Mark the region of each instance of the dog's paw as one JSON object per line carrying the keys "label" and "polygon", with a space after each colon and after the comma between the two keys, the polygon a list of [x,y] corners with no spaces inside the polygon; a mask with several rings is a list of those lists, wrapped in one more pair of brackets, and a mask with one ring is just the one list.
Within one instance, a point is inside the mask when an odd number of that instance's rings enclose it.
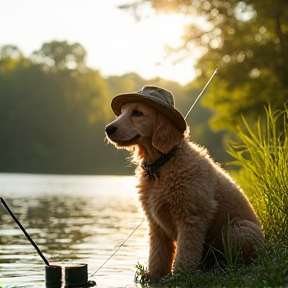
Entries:
{"label": "dog's paw", "polygon": [[146,273],[141,275],[140,281],[138,281],[142,284],[155,284],[161,282],[163,282],[164,281],[166,277],[170,277],[168,276],[172,274],[171,273],[165,276],[159,276],[158,274],[154,274],[149,272]]}
{"label": "dog's paw", "polygon": [[149,273],[146,273],[142,275],[140,281],[141,285],[142,284],[150,282],[151,278],[152,279]]}
{"label": "dog's paw", "polygon": [[151,278],[149,271],[149,270],[148,266],[142,264],[138,262],[136,266],[137,270],[135,274],[135,281],[140,283],[143,284],[148,283]]}

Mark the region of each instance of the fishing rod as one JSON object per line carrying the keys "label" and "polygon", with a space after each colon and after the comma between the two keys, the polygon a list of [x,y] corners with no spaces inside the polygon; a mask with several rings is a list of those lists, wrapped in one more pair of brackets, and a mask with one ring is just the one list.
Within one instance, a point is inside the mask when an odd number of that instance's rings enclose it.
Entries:
{"label": "fishing rod", "polygon": [[[4,199],[0,196],[0,202],[5,208],[10,215],[19,227],[35,249],[46,265],[45,270],[45,279],[46,287],[60,287],[62,280],[62,267],[58,265],[50,265],[49,261],[45,257],[22,225],[10,209]],[[81,264],[70,266],[65,266],[65,279],[66,287],[75,287],[73,286],[82,287],[91,287],[96,285],[96,282],[93,280],[88,280],[88,269],[87,264],[81,262]]]}
{"label": "fishing rod", "polygon": [[[48,270],[48,274],[49,273],[48,277],[49,277],[53,276],[54,278],[53,274],[57,276],[57,271],[52,271],[57,269],[54,268],[61,268],[54,265],[50,266],[50,264],[41,251],[37,245],[33,240],[19,221],[9,207],[5,201],[1,196],[0,198],[0,202],[5,208],[15,222],[22,231],[26,237],[30,242],[36,250],[39,255],[47,266],[49,266],[53,269],[49,270],[46,267],[46,274]],[[94,276],[118,251],[135,232],[141,225],[144,221],[144,217],[139,224],[134,229],[130,234],[115,250],[94,273],[91,274],[90,277]],[[84,274],[87,269],[87,264],[84,268],[84,266],[75,267],[73,271],[74,273],[78,271],[75,269],[80,269],[78,273],[81,271],[82,275],[84,270]],[[94,285],[93,281],[89,281],[86,283],[91,284],[87,286],[94,286]],[[70,267],[70,271],[72,267]]]}
{"label": "fishing rod", "polygon": [[22,231],[26,237],[30,242],[32,245],[36,250],[39,255],[47,266],[51,266],[50,265],[48,261],[42,253],[41,251],[36,244],[32,239],[20,222],[18,220],[11,210],[2,197],[0,197],[0,200],[1,204],[2,204],[13,219]]}
{"label": "fishing rod", "polygon": [[187,117],[191,111],[194,107],[197,102],[204,92],[212,80],[215,75],[218,71],[218,68],[216,68],[214,72],[204,87],[196,99],[192,105],[184,118],[185,121]]}

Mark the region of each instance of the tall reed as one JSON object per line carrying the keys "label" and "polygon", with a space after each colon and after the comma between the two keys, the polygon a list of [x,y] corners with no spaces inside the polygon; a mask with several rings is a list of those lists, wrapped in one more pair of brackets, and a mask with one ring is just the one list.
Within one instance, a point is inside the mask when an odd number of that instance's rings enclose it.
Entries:
{"label": "tall reed", "polygon": [[264,120],[259,119],[254,128],[251,127],[243,116],[243,127],[238,127],[238,135],[239,139],[237,141],[230,141],[228,145],[228,153],[233,156],[235,160],[231,163],[242,167],[250,172],[245,174],[246,175],[242,181],[246,181],[246,187],[248,181],[253,204],[264,229],[266,238],[274,237],[274,239],[288,236],[288,163],[288,109],[286,106],[284,111],[272,111],[271,106],[265,107],[266,117]]}

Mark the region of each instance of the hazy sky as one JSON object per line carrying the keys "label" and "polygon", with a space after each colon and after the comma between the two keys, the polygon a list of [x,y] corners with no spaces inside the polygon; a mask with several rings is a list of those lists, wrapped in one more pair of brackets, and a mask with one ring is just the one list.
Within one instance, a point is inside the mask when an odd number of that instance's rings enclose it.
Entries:
{"label": "hazy sky", "polygon": [[135,72],[147,79],[157,76],[177,81],[181,83],[186,83],[192,80],[194,76],[193,59],[176,65],[172,65],[172,60],[165,60],[165,44],[176,45],[179,41],[182,31],[183,18],[178,15],[156,15],[151,11],[149,18],[138,22],[130,12],[116,8],[121,4],[134,1],[128,0],[0,0],[0,46],[8,44],[16,45],[28,57],[32,51],[40,49],[42,43],[54,40],[62,41],[66,40],[71,43],[78,42],[87,50],[87,63],[89,67],[99,70],[103,76],[114,75],[119,75],[129,72]]}

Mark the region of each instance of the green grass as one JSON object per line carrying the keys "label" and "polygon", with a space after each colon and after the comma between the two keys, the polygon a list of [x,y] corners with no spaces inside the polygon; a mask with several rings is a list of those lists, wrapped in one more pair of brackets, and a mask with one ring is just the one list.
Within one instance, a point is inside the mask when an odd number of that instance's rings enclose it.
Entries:
{"label": "green grass", "polygon": [[[244,129],[238,128],[239,142],[231,142],[228,151],[235,159],[235,164],[243,168],[244,171],[238,181],[247,192],[252,203],[264,228],[266,238],[286,238],[288,233],[288,227],[287,223],[288,217],[288,126],[288,110],[272,112],[270,106],[266,110],[266,118],[264,122],[259,119],[255,129],[251,129],[243,117]],[[280,132],[278,127],[283,127]]]}
{"label": "green grass", "polygon": [[[237,140],[228,144],[228,152],[235,160],[232,164],[242,168],[232,174],[248,196],[253,205],[262,225],[266,240],[265,246],[260,257],[248,266],[244,266],[241,261],[234,261],[230,252],[228,238],[227,241],[226,264],[218,265],[207,271],[195,271],[191,273],[172,274],[156,283],[142,283],[143,286],[168,287],[174,288],[179,287],[208,288],[219,287],[233,288],[248,287],[262,288],[271,287],[288,287],[288,163],[288,110],[286,106],[284,111],[272,111],[269,105],[266,109],[266,118],[258,121],[255,126],[251,125],[243,118],[243,126],[238,128]],[[148,268],[138,263],[137,269],[139,281],[141,274]]]}
{"label": "green grass", "polygon": [[[181,287],[186,288],[190,287],[201,288],[236,288],[245,288],[250,287],[254,288],[283,287],[283,288],[288,286],[288,247],[282,244],[280,246],[279,243],[274,243],[276,247],[267,247],[266,250],[260,258],[252,263],[248,266],[246,266],[239,264],[232,267],[228,266],[220,268],[216,266],[206,271],[201,271],[197,270],[192,273],[173,274],[168,276],[160,281],[156,282],[140,283],[145,287],[163,287],[172,288]],[[137,281],[141,282],[139,277]]]}

